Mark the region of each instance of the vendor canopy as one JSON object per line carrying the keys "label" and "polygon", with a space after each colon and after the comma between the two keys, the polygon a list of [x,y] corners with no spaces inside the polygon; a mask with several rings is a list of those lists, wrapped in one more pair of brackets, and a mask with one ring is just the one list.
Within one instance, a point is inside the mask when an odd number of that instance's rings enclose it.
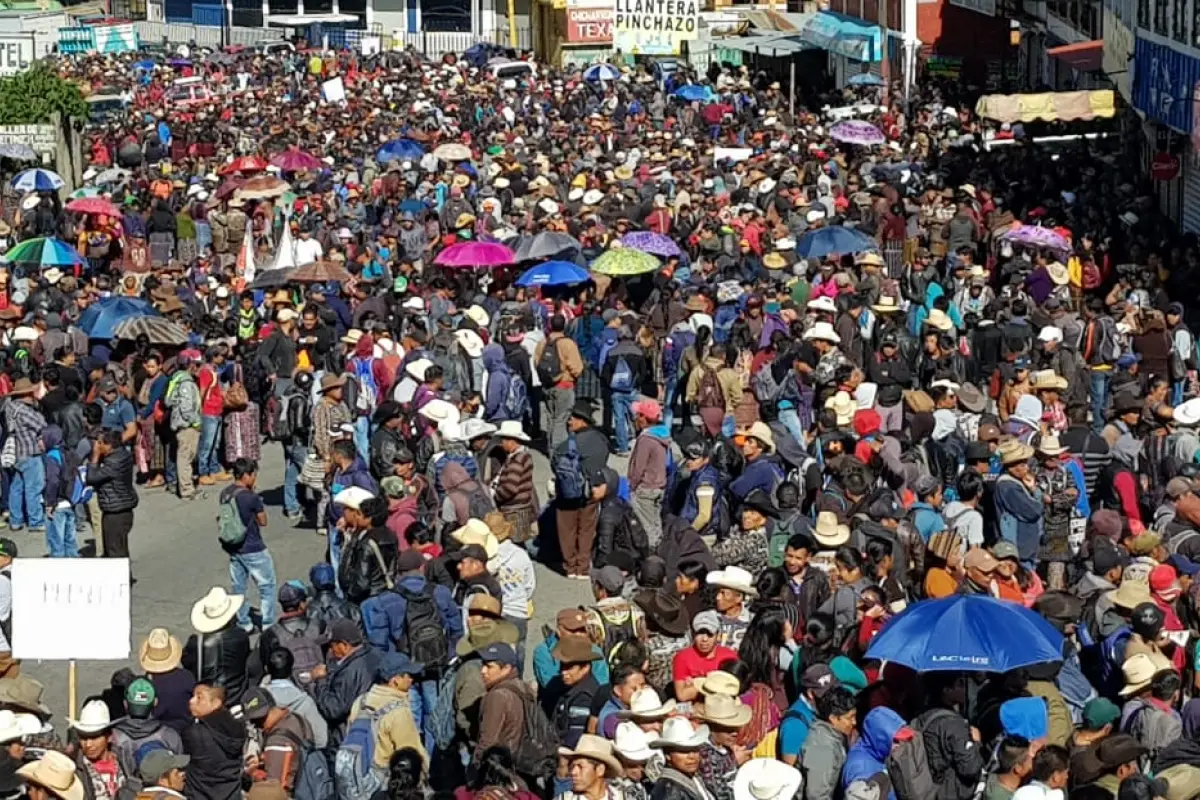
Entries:
{"label": "vendor canopy", "polygon": [[1097,118],[1110,118],[1115,114],[1113,90],[1095,90],[1091,91],[1057,92],[1031,94],[987,95],[980,98],[976,105],[975,111],[978,116],[1002,122],[1064,121],[1089,120]]}

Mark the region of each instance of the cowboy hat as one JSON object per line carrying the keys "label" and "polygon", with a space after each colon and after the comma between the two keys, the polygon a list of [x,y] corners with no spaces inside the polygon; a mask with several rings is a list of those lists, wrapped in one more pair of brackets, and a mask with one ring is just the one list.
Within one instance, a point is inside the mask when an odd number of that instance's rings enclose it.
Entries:
{"label": "cowboy hat", "polygon": [[646,686],[635,691],[629,702],[629,708],[617,711],[617,716],[621,719],[639,719],[648,720],[665,719],[676,710],[676,704],[674,700],[662,701],[654,688]]}
{"label": "cowboy hat", "polygon": [[44,688],[42,684],[36,680],[25,676],[0,679],[0,705],[10,706],[42,716],[49,717],[52,713],[50,708],[42,702]]}
{"label": "cowboy hat", "polygon": [[107,704],[102,700],[97,699],[85,703],[78,718],[68,718],[68,723],[71,728],[83,734],[91,734],[100,733],[112,727],[113,723]]}
{"label": "cowboy hat", "polygon": [[836,425],[841,426],[849,426],[853,420],[854,414],[857,409],[857,402],[846,392],[840,391],[827,399],[824,406],[825,409],[833,410],[836,416]]}
{"label": "cowboy hat", "polygon": [[1125,660],[1122,665],[1122,669],[1125,685],[1120,691],[1120,696],[1127,697],[1137,694],[1149,687],[1153,681],[1154,677],[1161,672],[1173,669],[1171,662],[1159,654],[1136,653]]}
{"label": "cowboy hat", "polygon": [[929,394],[923,390],[918,389],[916,390],[906,390],[902,392],[903,399],[909,411],[913,413],[930,413],[934,411],[935,406],[934,402]]}
{"label": "cowboy hat", "polygon": [[892,313],[901,311],[897,298],[889,295],[880,295],[878,303],[873,304],[869,307],[876,313]]}
{"label": "cowboy hat", "polygon": [[741,702],[738,698],[723,694],[715,694],[706,698],[703,704],[703,710],[694,717],[722,728],[740,728],[747,724],[753,716],[751,707]]}
{"label": "cowboy hat", "polygon": [[585,192],[582,197],[583,204],[589,206],[596,206],[603,200],[604,196],[602,192],[596,189],[590,189]]}
{"label": "cowboy hat", "polygon": [[515,420],[507,420],[501,422],[495,433],[496,438],[504,438],[513,439],[523,442],[530,442],[530,437],[523,430],[521,423]]}
{"label": "cowboy hat", "polygon": [[1123,609],[1130,610],[1143,603],[1152,602],[1151,596],[1148,584],[1145,580],[1123,580],[1118,588],[1109,592],[1107,597],[1113,605]]}
{"label": "cowboy hat", "polygon": [[951,330],[954,326],[952,321],[945,311],[936,308],[930,311],[924,322],[925,326],[933,328],[936,330],[944,332]]}
{"label": "cowboy hat", "polygon": [[722,570],[716,570],[708,573],[706,579],[708,585],[728,589],[739,592],[751,598],[757,598],[758,592],[753,583],[754,577],[749,571],[737,566],[730,566]]}
{"label": "cowboy hat", "polygon": [[482,307],[478,305],[472,305],[464,312],[465,316],[472,320],[481,328],[488,328],[490,321],[490,317],[487,311]]}
{"label": "cowboy hat", "polygon": [[343,387],[346,383],[346,377],[327,373],[321,377],[320,386],[320,391],[322,394],[336,388]]}
{"label": "cowboy hat", "polygon": [[1068,451],[1068,448],[1062,445],[1057,435],[1049,434],[1041,437],[1037,450],[1038,454],[1049,456],[1056,456]]}
{"label": "cowboy hat", "polygon": [[1002,464],[1006,466],[1027,461],[1033,456],[1035,451],[1033,447],[1020,442],[1019,440],[1010,438],[1000,443],[997,452]]}
{"label": "cowboy hat", "polygon": [[683,750],[688,751],[698,749],[709,742],[709,729],[704,724],[695,729],[690,721],[681,717],[671,717],[664,722],[662,732],[658,738],[649,743],[652,748],[667,750]]}
{"label": "cowboy hat", "polygon": [[655,756],[655,751],[649,746],[650,738],[636,723],[626,721],[618,724],[614,734],[613,747],[614,751],[619,758],[626,762],[639,765],[647,762]]}
{"label": "cowboy hat", "polygon": [[145,640],[141,643],[138,653],[138,662],[143,671],[148,674],[160,674],[169,672],[177,668],[181,664],[182,648],[181,641],[164,628],[156,628],[151,630]]}
{"label": "cowboy hat", "polygon": [[763,256],[762,261],[763,266],[768,269],[784,269],[787,265],[787,261],[783,255],[777,252],[770,252]]}
{"label": "cowboy hat", "polygon": [[1047,264],[1046,269],[1051,280],[1054,284],[1059,286],[1066,285],[1069,281],[1069,275],[1067,267],[1059,261],[1055,261]]}
{"label": "cowboy hat", "polygon": [[730,673],[720,670],[714,670],[706,675],[701,681],[698,686],[699,691],[705,696],[724,695],[735,697],[741,694],[741,685],[739,679]]}
{"label": "cowboy hat", "polygon": [[227,593],[223,587],[215,587],[193,605],[190,618],[193,628],[199,633],[204,634],[213,633],[225,627],[235,616],[244,602],[244,595]]}
{"label": "cowboy hat", "polygon": [[694,312],[707,313],[709,307],[701,295],[693,295],[685,302],[684,306],[685,310]]}
{"label": "cowboy hat", "polygon": [[347,344],[356,345],[363,337],[363,331],[356,329],[351,329],[341,338],[341,342]]}
{"label": "cowboy hat", "polygon": [[439,424],[448,421],[458,422],[459,418],[459,412],[456,406],[445,400],[438,398],[434,398],[423,405],[417,412],[425,418]]}
{"label": "cowboy hat", "polygon": [[816,340],[822,340],[830,342],[834,344],[840,344],[841,338],[830,323],[823,321],[818,321],[810,328],[804,332],[803,339],[807,341]]}
{"label": "cowboy hat", "polygon": [[660,590],[645,589],[634,595],[634,602],[643,610],[648,622],[670,636],[681,636],[688,630],[688,617],[681,599],[674,594]]}
{"label": "cowboy hat", "polygon": [[461,432],[464,441],[469,441],[481,437],[490,436],[496,432],[497,427],[493,424],[477,418],[471,417],[461,422]]}
{"label": "cowboy hat", "polygon": [[281,288],[275,291],[266,301],[268,305],[279,304],[286,304],[290,305],[294,303],[293,298],[289,290]]}
{"label": "cowboy hat", "polygon": [[1040,390],[1052,390],[1059,391],[1066,390],[1069,384],[1066,378],[1058,375],[1052,370],[1040,370],[1033,373],[1031,384],[1033,389]]}
{"label": "cowboy hat", "polygon": [[430,367],[435,365],[430,359],[415,359],[404,367],[407,375],[417,382],[423,382],[425,378],[425,373]]}
{"label": "cowboy hat", "polygon": [[774,438],[769,426],[761,421],[756,421],[748,428],[738,431],[738,435],[751,437],[759,441],[768,452],[773,452],[775,448]]}
{"label": "cowboy hat", "polygon": [[815,311],[831,313],[836,313],[837,309],[836,305],[832,298],[823,295],[823,296],[810,300],[806,304],[806,309],[810,311]]}
{"label": "cowboy hat", "polygon": [[19,326],[13,330],[9,338],[13,341],[36,341],[39,337],[39,333],[35,328],[28,326]]}
{"label": "cowboy hat", "polygon": [[798,769],[773,758],[753,758],[738,768],[733,785],[733,800],[790,800],[799,794],[803,779]]}
{"label": "cowboy hat", "polygon": [[985,410],[987,398],[974,384],[965,383],[960,385],[956,394],[959,404],[967,411],[973,413],[981,413]]}
{"label": "cowboy hat", "polygon": [[43,272],[43,277],[49,285],[56,285],[63,277],[63,272],[55,266]]}
{"label": "cowboy hat", "polygon": [[624,770],[620,762],[613,753],[613,742],[599,736],[585,733],[581,735],[575,748],[558,747],[558,755],[570,759],[585,758],[602,763],[609,769],[605,776],[616,778],[624,775]]}
{"label": "cowboy hat", "polygon": [[0,710],[0,744],[6,744],[21,739],[26,736],[37,735],[53,728],[44,724],[35,714],[21,713],[15,713],[10,710]]}
{"label": "cowboy hat", "polygon": [[868,252],[861,255],[856,261],[857,264],[861,266],[876,266],[881,267],[886,264],[880,254],[873,252]]}
{"label": "cowboy hat", "polygon": [[477,358],[481,356],[484,346],[483,342],[479,335],[473,331],[468,329],[460,329],[455,332],[455,337],[460,345],[470,358]]}
{"label": "cowboy hat", "polygon": [[848,526],[838,522],[836,514],[831,511],[823,511],[818,514],[816,522],[813,528],[813,536],[820,545],[827,549],[835,549],[847,543],[850,537],[850,530]]}
{"label": "cowboy hat", "polygon": [[37,785],[63,800],[84,800],[85,790],[75,770],[76,766],[74,761],[65,755],[56,751],[47,751],[41,758],[19,768],[17,774],[29,782]]}

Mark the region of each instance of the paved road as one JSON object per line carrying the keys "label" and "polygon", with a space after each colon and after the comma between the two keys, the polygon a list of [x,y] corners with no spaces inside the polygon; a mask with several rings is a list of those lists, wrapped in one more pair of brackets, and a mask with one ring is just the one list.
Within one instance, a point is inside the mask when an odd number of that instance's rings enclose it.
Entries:
{"label": "paved road", "polygon": [[[160,490],[143,491],[129,542],[137,584],[133,588],[132,617],[133,638],[130,662],[79,662],[79,702],[107,688],[112,674],[124,665],[136,669],[137,645],[153,627],[166,626],[183,641],[192,632],[188,621],[192,604],[216,584],[229,588],[228,560],[218,545],[216,530],[217,494],[210,486],[207,499],[185,502]],[[324,558],[326,540],[309,528],[293,528],[282,516],[282,457],[279,445],[265,444],[258,486],[268,508],[269,524],[263,535],[272,554],[280,582],[295,578],[306,579],[310,567]],[[588,584],[569,580],[538,564],[534,622],[530,627],[529,652],[541,639],[541,625],[551,623],[558,609],[590,600]],[[24,663],[22,672],[46,684],[45,700],[55,712],[55,722],[62,726],[67,704],[67,664],[57,662]],[[41,557],[46,553],[42,535],[23,532],[13,535],[23,557]],[[535,480],[544,487],[549,476],[546,459],[535,454]],[[250,602],[258,603],[254,588],[250,588]]]}

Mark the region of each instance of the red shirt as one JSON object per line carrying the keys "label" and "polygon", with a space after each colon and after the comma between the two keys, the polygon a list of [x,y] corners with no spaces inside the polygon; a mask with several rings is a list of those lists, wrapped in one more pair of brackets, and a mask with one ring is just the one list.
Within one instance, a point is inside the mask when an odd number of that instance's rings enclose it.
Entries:
{"label": "red shirt", "polygon": [[717,645],[707,657],[701,655],[693,645],[678,652],[673,658],[673,681],[683,681],[705,676],[711,672],[715,671],[723,661],[737,658],[737,653],[733,649]]}
{"label": "red shirt", "polygon": [[205,365],[198,373],[198,383],[201,399],[201,413],[206,416],[221,416],[224,409],[223,402],[223,394],[215,370],[209,365]]}

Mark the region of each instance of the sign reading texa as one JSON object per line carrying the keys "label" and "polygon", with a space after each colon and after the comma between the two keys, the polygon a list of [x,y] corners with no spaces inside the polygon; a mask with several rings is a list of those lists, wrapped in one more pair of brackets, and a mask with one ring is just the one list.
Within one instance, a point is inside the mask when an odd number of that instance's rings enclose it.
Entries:
{"label": "sign reading texa", "polygon": [[625,52],[636,54],[673,54],[679,51],[680,42],[697,39],[699,24],[699,0],[614,0],[613,34],[615,47]]}
{"label": "sign reading texa", "polygon": [[608,43],[612,41],[613,35],[613,21],[614,13],[611,7],[570,7],[566,8],[567,18],[567,41],[572,44],[579,43]]}

